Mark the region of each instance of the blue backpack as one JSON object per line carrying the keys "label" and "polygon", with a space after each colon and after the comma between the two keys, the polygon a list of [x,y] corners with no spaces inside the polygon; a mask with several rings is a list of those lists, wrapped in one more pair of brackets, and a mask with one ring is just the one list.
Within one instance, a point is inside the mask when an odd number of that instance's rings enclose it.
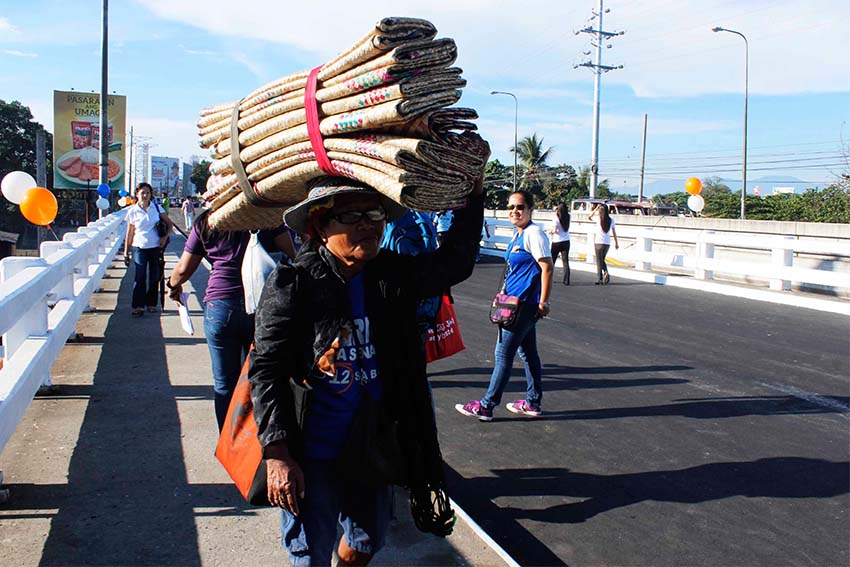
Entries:
{"label": "blue backpack", "polygon": [[414,256],[424,252],[436,251],[437,245],[436,231],[429,214],[411,210],[398,220],[387,223],[381,247],[401,254]]}
{"label": "blue backpack", "polygon": [[[437,249],[437,237],[434,225],[429,214],[410,210],[398,220],[387,223],[381,247],[403,255],[415,256],[421,253],[432,252]],[[437,313],[442,301],[442,296],[437,296],[420,300],[417,309],[417,318],[422,325],[433,325]]]}

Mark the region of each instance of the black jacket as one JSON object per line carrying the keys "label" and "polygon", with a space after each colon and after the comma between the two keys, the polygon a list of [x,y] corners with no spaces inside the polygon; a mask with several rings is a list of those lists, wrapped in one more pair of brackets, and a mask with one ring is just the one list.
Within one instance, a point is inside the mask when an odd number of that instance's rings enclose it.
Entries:
{"label": "black jacket", "polygon": [[[434,296],[469,277],[473,269],[483,221],[483,198],[473,198],[468,207],[455,212],[454,221],[443,245],[436,252],[412,256],[402,256],[384,249],[364,269],[365,306],[372,330],[385,409],[397,424],[408,475],[406,484],[412,489],[442,489],[445,485],[434,417],[427,380],[424,349],[416,323],[417,299]],[[313,244],[304,246],[293,266],[280,264],[268,279],[256,314],[255,349],[252,354],[249,376],[259,439],[263,446],[285,439],[296,458],[300,452],[300,420],[296,413],[294,396],[289,385],[290,378],[301,380],[309,376],[318,360],[329,348],[342,326],[351,320],[351,309],[343,280],[332,254],[324,247]]]}

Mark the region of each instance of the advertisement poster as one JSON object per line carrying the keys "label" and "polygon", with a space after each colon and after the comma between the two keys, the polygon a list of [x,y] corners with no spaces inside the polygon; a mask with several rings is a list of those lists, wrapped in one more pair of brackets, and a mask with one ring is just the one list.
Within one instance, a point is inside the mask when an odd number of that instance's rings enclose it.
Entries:
{"label": "advertisement poster", "polygon": [[125,144],[126,96],[108,95],[108,127],[105,136],[100,131],[100,94],[69,91],[54,91],[54,145],[53,149],[54,163],[54,187],[69,189],[96,189],[99,181],[100,144],[103,137],[109,149],[108,164],[109,186],[117,191],[125,186]]}
{"label": "advertisement poster", "polygon": [[151,156],[151,184],[154,190],[154,196],[161,196],[164,192],[172,196],[177,196],[180,185],[180,172],[179,159],[170,157],[158,156]]}

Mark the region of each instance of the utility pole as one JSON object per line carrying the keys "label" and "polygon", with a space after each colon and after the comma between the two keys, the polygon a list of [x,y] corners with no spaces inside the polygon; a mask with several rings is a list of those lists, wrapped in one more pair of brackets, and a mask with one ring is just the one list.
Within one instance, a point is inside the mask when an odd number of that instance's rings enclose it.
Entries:
{"label": "utility pole", "polygon": [[[36,183],[38,187],[47,188],[46,160],[46,146],[45,131],[40,127],[36,132]],[[37,249],[40,250],[40,246],[42,239],[42,226],[36,226],[37,242]]]}
{"label": "utility pole", "polygon": [[640,179],[639,188],[638,203],[642,203],[643,201],[644,178],[645,166],[646,134],[647,134],[647,113],[644,114],[643,130],[642,145],[641,156]]}
{"label": "utility pole", "polygon": [[[574,33],[587,33],[591,35],[591,43],[596,49],[595,64],[588,61],[573,66],[574,68],[581,67],[591,68],[595,74],[594,89],[594,106],[591,175],[590,197],[595,199],[598,182],[598,157],[600,110],[601,74],[616,69],[622,69],[624,65],[614,66],[607,66],[602,64],[602,51],[603,41],[618,36],[624,35],[625,31],[615,32],[607,32],[602,29],[603,19],[603,14],[611,11],[603,9],[603,0],[599,0],[598,11],[593,12],[590,22],[598,18],[598,28],[594,30],[591,24]],[[604,47],[611,49],[613,45],[609,44]],[[588,50],[584,55],[590,55]]]}
{"label": "utility pole", "polygon": [[100,141],[100,167],[99,184],[109,184],[108,163],[109,150],[108,127],[108,9],[108,0],[103,0],[102,5],[102,58],[101,81],[100,106],[99,131]]}
{"label": "utility pole", "polygon": [[[129,162],[130,166],[129,171],[129,175],[127,179],[126,185],[129,185],[126,189],[129,194],[133,193],[134,182],[134,178],[136,173],[135,169],[134,154],[134,130],[132,125],[130,131],[129,158]],[[127,169],[125,166],[125,172]]]}

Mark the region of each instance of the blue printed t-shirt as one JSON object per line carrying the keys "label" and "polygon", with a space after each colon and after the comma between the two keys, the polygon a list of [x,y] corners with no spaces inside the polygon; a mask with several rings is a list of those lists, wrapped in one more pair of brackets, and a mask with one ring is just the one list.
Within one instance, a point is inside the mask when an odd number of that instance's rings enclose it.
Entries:
{"label": "blue printed t-shirt", "polygon": [[541,290],[540,276],[541,272],[538,260],[545,257],[549,257],[551,253],[548,238],[540,227],[533,223],[529,223],[522,232],[514,236],[507,248],[505,257],[507,263],[505,292],[509,295],[520,297],[520,301],[539,303]]}
{"label": "blue printed t-shirt", "polygon": [[310,381],[313,391],[310,408],[305,419],[304,429],[306,457],[318,459],[333,459],[338,456],[345,442],[364,388],[375,401],[381,398],[381,392],[376,357],[369,320],[365,312],[365,300],[363,276],[362,272],[346,284],[352,309],[352,320],[354,327],[345,337],[340,336],[340,347],[336,354],[336,371],[333,377],[319,373],[319,378]]}

